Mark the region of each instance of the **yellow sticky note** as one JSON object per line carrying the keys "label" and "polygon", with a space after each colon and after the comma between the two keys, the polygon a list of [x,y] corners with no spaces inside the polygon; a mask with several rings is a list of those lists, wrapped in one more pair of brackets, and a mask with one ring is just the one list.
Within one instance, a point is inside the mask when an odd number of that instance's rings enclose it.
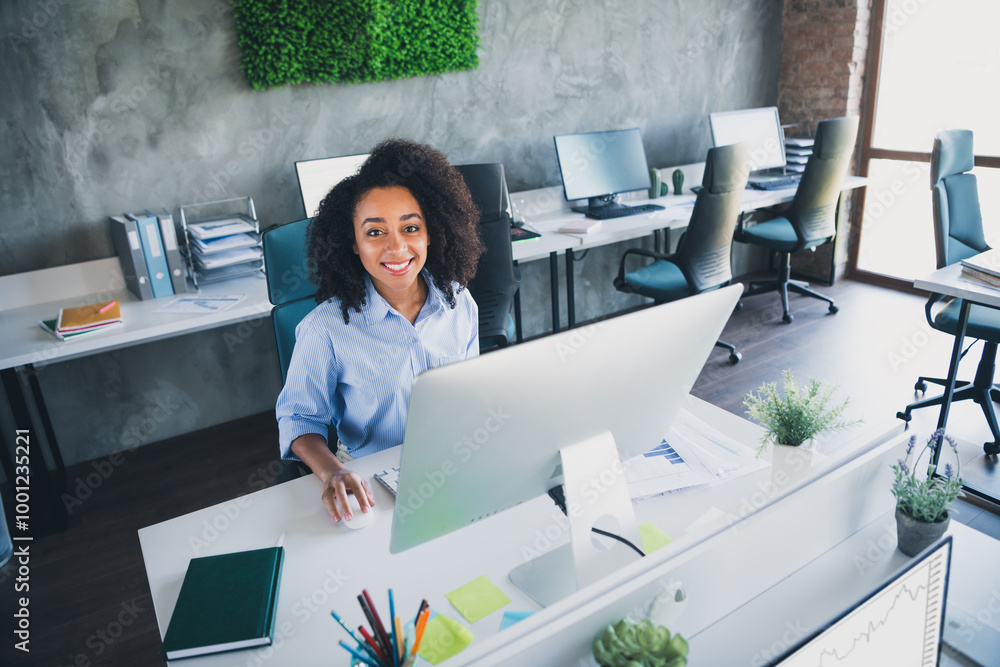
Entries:
{"label": "yellow sticky note", "polygon": [[652,523],[647,521],[642,523],[638,527],[644,552],[648,555],[665,546],[674,540]]}
{"label": "yellow sticky note", "polygon": [[461,587],[449,593],[445,596],[471,624],[511,602],[511,600],[484,575]]}
{"label": "yellow sticky note", "polygon": [[418,651],[419,656],[435,665],[459,653],[470,644],[473,638],[472,632],[460,623],[441,614],[437,614],[426,623]]}

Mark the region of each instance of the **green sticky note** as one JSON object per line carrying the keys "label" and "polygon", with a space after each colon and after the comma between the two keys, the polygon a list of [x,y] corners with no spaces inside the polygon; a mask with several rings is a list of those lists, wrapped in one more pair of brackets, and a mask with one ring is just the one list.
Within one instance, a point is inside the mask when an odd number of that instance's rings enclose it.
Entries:
{"label": "green sticky note", "polygon": [[652,523],[647,521],[642,523],[638,527],[644,552],[648,555],[665,546],[674,540]]}
{"label": "green sticky note", "polygon": [[419,656],[435,665],[459,653],[470,644],[473,638],[472,632],[460,623],[441,614],[437,614],[426,623],[418,651]]}
{"label": "green sticky note", "polygon": [[447,594],[446,597],[470,623],[477,621],[512,601],[484,575],[461,587]]}

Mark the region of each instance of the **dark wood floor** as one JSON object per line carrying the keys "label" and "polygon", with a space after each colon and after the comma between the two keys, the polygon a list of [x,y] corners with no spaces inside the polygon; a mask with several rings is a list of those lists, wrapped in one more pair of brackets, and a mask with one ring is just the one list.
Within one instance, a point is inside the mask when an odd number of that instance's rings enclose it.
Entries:
{"label": "dark wood floor", "polygon": [[[81,501],[73,505],[68,531],[41,536],[32,544],[30,577],[31,653],[28,657],[12,649],[15,569],[9,563],[0,574],[0,665],[160,665],[160,642],[136,530],[271,485],[276,468],[277,433],[272,414],[262,414],[184,437],[149,445],[119,456],[74,466],[68,470],[68,491]],[[913,396],[912,385],[918,372],[940,375],[946,370],[950,341],[944,335],[929,335],[922,316],[923,299],[849,281],[842,281],[826,291],[837,298],[841,313],[829,316],[823,303],[793,298],[794,323],[783,325],[776,295],[750,298],[728,324],[723,337],[740,346],[743,362],[732,367],[723,351],[713,353],[692,393],[740,415],[744,395],[766,381],[779,380],[781,369],[792,368],[800,378],[813,375],[838,383],[852,402],[852,411],[870,423],[891,419]],[[956,422],[968,430],[970,467],[988,468],[975,449],[985,436],[982,417],[972,411],[955,409]],[[932,409],[915,419],[915,429],[933,427]]]}

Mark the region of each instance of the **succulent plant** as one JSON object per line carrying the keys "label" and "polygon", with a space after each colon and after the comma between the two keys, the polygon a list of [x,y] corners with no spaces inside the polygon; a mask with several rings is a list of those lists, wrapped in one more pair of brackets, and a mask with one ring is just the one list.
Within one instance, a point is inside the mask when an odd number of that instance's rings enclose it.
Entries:
{"label": "succulent plant", "polygon": [[636,623],[623,619],[613,625],[609,625],[592,643],[593,656],[601,667],[683,667],[687,666],[688,644],[679,634],[671,635],[670,631],[662,626],[656,626],[646,618]]}

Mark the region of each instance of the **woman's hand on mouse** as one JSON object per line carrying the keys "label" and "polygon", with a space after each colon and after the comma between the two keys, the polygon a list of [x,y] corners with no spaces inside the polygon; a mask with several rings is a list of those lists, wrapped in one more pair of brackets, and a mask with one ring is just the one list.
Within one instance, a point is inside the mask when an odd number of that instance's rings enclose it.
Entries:
{"label": "woman's hand on mouse", "polygon": [[370,486],[360,475],[345,467],[343,463],[332,454],[325,439],[320,435],[311,433],[300,436],[294,440],[291,446],[292,452],[302,460],[322,481],[322,503],[334,521],[339,523],[343,518],[351,518],[351,511],[348,496],[351,492],[356,496],[362,513],[367,513],[374,505],[374,499]]}
{"label": "woman's hand on mouse", "polygon": [[368,513],[374,505],[373,495],[370,486],[360,475],[349,469],[342,466],[337,470],[328,470],[323,478],[322,502],[327,511],[336,523],[344,519],[350,520],[353,516],[347,493],[353,493],[357,499],[361,513]]}

